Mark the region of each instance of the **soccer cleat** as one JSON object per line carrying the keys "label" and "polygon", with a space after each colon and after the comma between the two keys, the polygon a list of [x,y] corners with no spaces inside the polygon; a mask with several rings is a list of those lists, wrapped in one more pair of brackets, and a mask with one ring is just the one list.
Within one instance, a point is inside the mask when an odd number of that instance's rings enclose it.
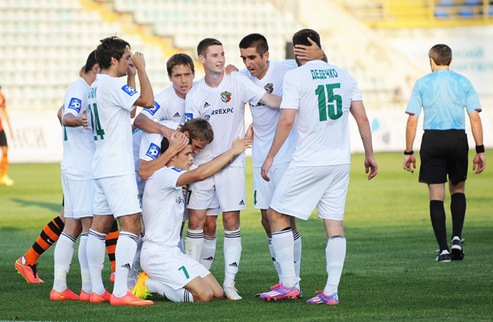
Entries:
{"label": "soccer cleat", "polygon": [[228,300],[241,300],[242,298],[238,293],[238,292],[234,284],[231,284],[233,285],[223,287],[225,296]]}
{"label": "soccer cleat", "polygon": [[300,297],[300,291],[298,287],[296,285],[290,288],[284,287],[284,285],[280,284],[279,285],[279,286],[271,290],[261,294],[260,297],[263,300],[269,301],[273,301],[283,299],[295,299]]}
{"label": "soccer cleat", "polygon": [[90,302],[90,300],[91,294],[86,293],[84,290],[81,290],[81,292],[79,296],[80,301],[86,302]]}
{"label": "soccer cleat", "polygon": [[137,281],[135,285],[132,289],[132,294],[142,299],[146,299],[150,297],[151,295],[148,290],[146,286],[146,282],[150,277],[147,273],[143,272],[142,272],[137,276]]}
{"label": "soccer cleat", "polygon": [[3,185],[9,187],[14,185],[14,181],[6,175],[5,175],[0,178],[0,185]]}
{"label": "soccer cleat", "polygon": [[326,295],[322,292],[319,293],[319,294],[312,298],[306,301],[307,304],[320,304],[331,305],[335,305],[339,304],[339,302],[338,293],[336,292],[330,295]]}
{"label": "soccer cleat", "polygon": [[[272,290],[280,286],[280,283],[273,285],[270,287],[270,290]],[[259,298],[262,293],[258,293],[254,295],[256,296],[254,297]]]}
{"label": "soccer cleat", "polygon": [[464,257],[463,248],[463,244],[464,240],[462,240],[457,236],[456,236],[452,239],[451,244],[451,260],[462,260]]}
{"label": "soccer cleat", "polygon": [[97,303],[110,302],[111,296],[111,295],[106,289],[105,292],[101,295],[99,295],[94,292],[91,293],[90,298],[90,302],[93,303]]}
{"label": "soccer cleat", "polygon": [[154,302],[149,300],[145,300],[138,297],[134,295],[129,291],[124,296],[119,298],[114,296],[112,293],[111,297],[110,304],[114,306],[145,306],[154,305]]}
{"label": "soccer cleat", "polygon": [[115,272],[113,272],[110,274],[109,281],[113,283],[115,282]]}
{"label": "soccer cleat", "polygon": [[442,250],[436,258],[435,261],[440,262],[450,262],[451,260],[451,256],[449,251],[447,250]]}
{"label": "soccer cleat", "polygon": [[59,292],[54,289],[51,290],[50,295],[50,300],[53,301],[61,301],[74,300],[78,300],[80,299],[79,295],[76,294],[69,289],[68,288],[62,292]]}
{"label": "soccer cleat", "polygon": [[24,277],[27,282],[27,283],[34,284],[40,284],[44,283],[44,281],[40,279],[37,273],[36,266],[37,268],[37,263],[33,265],[26,264],[26,261],[23,255],[19,259],[17,259],[14,266],[18,273]]}

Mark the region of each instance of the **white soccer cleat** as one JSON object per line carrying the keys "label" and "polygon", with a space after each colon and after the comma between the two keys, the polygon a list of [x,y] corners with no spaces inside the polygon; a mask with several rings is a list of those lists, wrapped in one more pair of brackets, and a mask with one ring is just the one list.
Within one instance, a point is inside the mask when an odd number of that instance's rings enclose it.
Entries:
{"label": "white soccer cleat", "polygon": [[226,287],[225,285],[224,290],[225,297],[229,300],[241,300],[242,298],[238,293],[237,289],[236,289],[234,284],[231,285]]}
{"label": "white soccer cleat", "polygon": [[0,185],[3,185],[9,187],[14,185],[14,181],[6,175],[5,175],[1,177],[0,178]]}

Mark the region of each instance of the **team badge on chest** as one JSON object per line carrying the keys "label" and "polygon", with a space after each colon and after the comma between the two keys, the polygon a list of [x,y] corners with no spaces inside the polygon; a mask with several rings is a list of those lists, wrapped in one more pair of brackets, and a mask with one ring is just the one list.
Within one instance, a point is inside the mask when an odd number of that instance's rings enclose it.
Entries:
{"label": "team badge on chest", "polygon": [[231,92],[226,91],[221,93],[221,101],[225,102],[223,103],[228,103],[231,99],[231,94],[232,96]]}

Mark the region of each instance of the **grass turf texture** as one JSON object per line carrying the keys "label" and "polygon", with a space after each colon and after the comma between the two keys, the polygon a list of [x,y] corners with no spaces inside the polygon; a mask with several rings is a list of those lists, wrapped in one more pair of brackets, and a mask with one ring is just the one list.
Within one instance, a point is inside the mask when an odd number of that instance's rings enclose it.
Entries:
{"label": "grass turf texture", "polygon": [[[436,245],[428,214],[428,197],[426,185],[417,183],[417,173],[412,175],[401,170],[402,155],[395,153],[381,153],[376,155],[380,170],[379,175],[369,183],[364,172],[362,155],[353,155],[351,177],[346,209],[345,226],[347,241],[347,256],[339,290],[341,303],[334,307],[306,305],[305,301],[325,286],[325,236],[321,220],[314,216],[307,222],[297,222],[303,239],[302,280],[303,299],[269,303],[254,298],[254,294],[264,291],[277,282],[258,212],[253,208],[252,195],[251,163],[247,167],[248,209],[242,212],[242,232],[243,254],[236,285],[243,300],[234,302],[224,300],[207,304],[171,303],[155,295],[155,306],[139,308],[112,307],[108,304],[93,304],[78,302],[51,302],[49,296],[53,281],[53,246],[40,258],[38,269],[41,277],[46,283],[42,285],[29,285],[13,268],[14,261],[30,247],[44,225],[59,213],[62,194],[58,164],[11,164],[9,175],[16,181],[12,188],[0,187],[0,246],[2,255],[0,281],[0,320],[113,321],[195,321],[256,321],[269,320],[323,321],[330,320],[363,321],[429,320],[476,321],[492,320],[493,272],[491,213],[493,206],[493,171],[490,166],[482,175],[475,175],[470,171],[466,187],[468,206],[463,236],[466,240],[465,258],[462,262],[434,263]],[[222,228],[218,232],[218,249],[212,272],[221,284],[223,279]],[[68,279],[69,287],[77,293],[81,289],[76,251]],[[110,273],[109,265],[105,265],[103,278],[110,291],[113,286],[107,281]],[[446,203],[448,231],[450,235],[449,196]]]}

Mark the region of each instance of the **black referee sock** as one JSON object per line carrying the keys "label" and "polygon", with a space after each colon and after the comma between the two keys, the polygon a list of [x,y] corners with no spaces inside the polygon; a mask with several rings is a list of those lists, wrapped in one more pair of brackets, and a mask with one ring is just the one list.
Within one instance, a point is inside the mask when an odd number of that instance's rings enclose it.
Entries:
{"label": "black referee sock", "polygon": [[451,195],[451,204],[450,206],[452,218],[452,230],[453,232],[452,237],[457,236],[461,238],[462,231],[464,223],[466,210],[466,198],[464,193],[455,193]]}
{"label": "black referee sock", "polygon": [[448,250],[448,246],[446,232],[446,218],[443,201],[437,200],[430,200],[430,216],[432,224],[436,239],[439,245],[440,251],[444,250]]}

